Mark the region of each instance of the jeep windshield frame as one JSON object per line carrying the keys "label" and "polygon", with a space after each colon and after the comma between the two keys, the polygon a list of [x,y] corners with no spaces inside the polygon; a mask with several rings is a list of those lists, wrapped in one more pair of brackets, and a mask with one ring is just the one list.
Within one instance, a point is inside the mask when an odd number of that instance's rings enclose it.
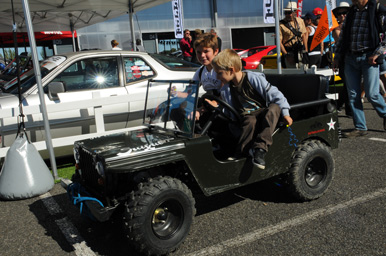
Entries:
{"label": "jeep windshield frame", "polygon": [[173,133],[189,137],[193,137],[195,124],[195,115],[197,107],[199,88],[199,84],[197,81],[187,80],[151,80],[148,81],[143,120],[143,124],[149,128],[154,129],[173,132]]}

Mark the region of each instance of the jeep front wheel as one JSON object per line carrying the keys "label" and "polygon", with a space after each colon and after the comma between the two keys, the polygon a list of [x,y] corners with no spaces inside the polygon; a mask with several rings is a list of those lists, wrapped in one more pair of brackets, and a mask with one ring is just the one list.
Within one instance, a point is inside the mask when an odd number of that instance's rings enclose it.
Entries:
{"label": "jeep front wheel", "polygon": [[137,190],[132,193],[130,198],[127,203],[124,215],[125,230],[131,244],[139,251],[147,255],[161,255],[169,253],[175,250],[186,237],[188,234],[196,211],[195,206],[195,201],[189,188],[179,180],[169,177],[158,177],[153,179],[149,179],[146,183],[140,183]]}
{"label": "jeep front wheel", "polygon": [[334,165],[334,160],[328,146],[317,140],[311,140],[303,143],[297,148],[292,158],[287,182],[290,191],[298,200],[307,201],[319,198],[326,192],[333,178],[335,166]]}

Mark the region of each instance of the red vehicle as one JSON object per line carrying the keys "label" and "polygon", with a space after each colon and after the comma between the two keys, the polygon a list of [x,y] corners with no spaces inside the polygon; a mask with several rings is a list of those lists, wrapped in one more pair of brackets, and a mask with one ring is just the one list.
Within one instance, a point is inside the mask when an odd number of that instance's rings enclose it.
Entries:
{"label": "red vehicle", "polygon": [[270,55],[276,53],[276,45],[271,45],[267,46],[259,46],[250,48],[245,52],[240,55],[240,57],[243,61],[243,68],[246,69],[257,69],[260,63],[260,61],[263,56]]}

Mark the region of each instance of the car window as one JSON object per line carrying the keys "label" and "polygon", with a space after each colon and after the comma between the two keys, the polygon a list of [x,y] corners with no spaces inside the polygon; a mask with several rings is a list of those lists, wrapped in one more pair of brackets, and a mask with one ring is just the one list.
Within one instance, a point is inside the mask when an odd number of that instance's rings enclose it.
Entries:
{"label": "car window", "polygon": [[78,61],[74,63],[57,76],[53,81],[63,82],[67,91],[73,91],[89,89],[119,87],[117,57],[100,57],[98,58],[93,58],[85,59]]}
{"label": "car window", "polygon": [[165,67],[171,70],[176,71],[190,71],[195,70],[199,67],[201,66],[201,65],[191,62],[186,61],[182,59],[170,56],[163,55],[157,54],[148,54]]}
{"label": "car window", "polygon": [[267,55],[272,55],[277,53],[276,48],[272,49],[271,51],[269,51]]}
{"label": "car window", "polygon": [[[41,78],[43,78],[52,72],[62,63],[66,60],[66,57],[62,56],[52,56],[40,63]],[[30,69],[30,70],[24,73],[20,76],[21,84],[20,89],[22,94],[23,93],[24,93],[33,87],[36,83],[36,79],[35,74],[33,69]],[[20,93],[17,85],[18,83],[17,77],[13,79],[3,86],[2,91],[9,93],[16,94]]]}
{"label": "car window", "polygon": [[126,83],[129,83],[151,78],[155,76],[155,72],[153,70],[142,58],[138,57],[124,57],[124,63],[126,78]]}
{"label": "car window", "polygon": [[248,51],[248,56],[251,56],[266,49],[267,48],[254,48],[256,49],[252,49]]}

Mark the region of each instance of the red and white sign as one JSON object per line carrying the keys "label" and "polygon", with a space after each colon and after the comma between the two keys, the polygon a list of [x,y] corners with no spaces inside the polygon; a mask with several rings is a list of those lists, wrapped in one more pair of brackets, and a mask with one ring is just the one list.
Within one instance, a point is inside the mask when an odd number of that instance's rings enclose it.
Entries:
{"label": "red and white sign", "polygon": [[297,12],[297,17],[301,17],[302,13],[303,4],[303,0],[298,0],[298,5],[297,3],[298,7]]}

